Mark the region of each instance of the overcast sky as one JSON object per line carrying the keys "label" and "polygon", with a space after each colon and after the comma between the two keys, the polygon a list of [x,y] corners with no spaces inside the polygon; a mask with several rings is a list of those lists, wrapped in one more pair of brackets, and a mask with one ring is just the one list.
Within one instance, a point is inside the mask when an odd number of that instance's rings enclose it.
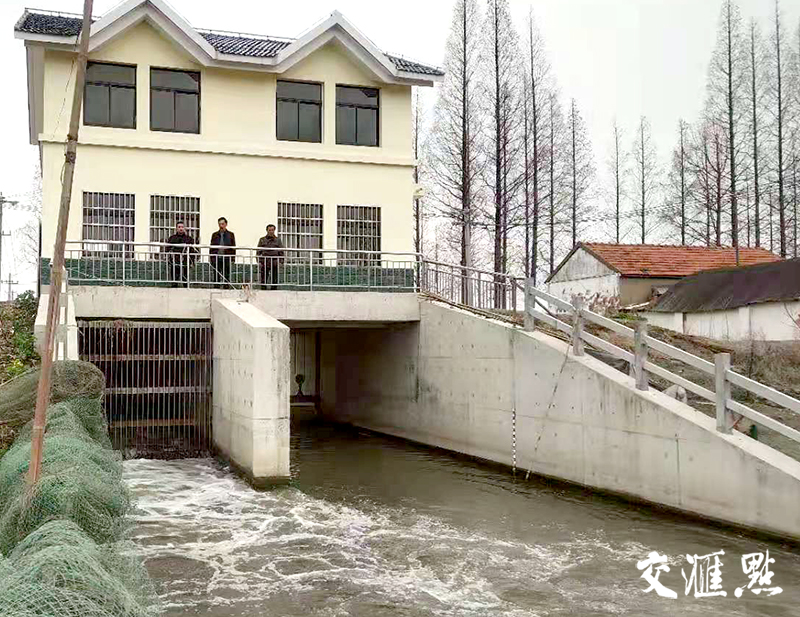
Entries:
{"label": "overcast sky", "polygon": [[[549,58],[565,99],[575,97],[587,120],[599,170],[604,172],[613,121],[616,117],[630,142],[640,114],[649,117],[658,149],[664,161],[672,147],[678,119],[694,120],[701,110],[707,65],[714,46],[721,0],[509,0],[520,28],[531,4],[547,45]],[[383,49],[440,66],[451,19],[452,0],[403,0],[400,4],[368,0],[303,0],[286,3],[258,0],[170,0],[173,7],[196,27],[295,37],[336,8]],[[37,154],[36,148],[28,144],[25,58],[23,44],[13,38],[13,25],[27,6],[78,13],[83,9],[81,0],[0,0],[0,50],[3,91],[0,97],[4,139],[0,157],[0,193],[21,197],[29,191]],[[737,0],[745,18],[758,17],[766,29],[773,4],[772,0]],[[787,25],[793,33],[800,19],[800,2],[783,0],[782,5]],[[114,0],[95,0],[95,15],[101,15],[118,3]],[[22,217],[9,213],[3,227],[10,231],[24,222]],[[5,248],[3,274],[6,278],[12,255]]]}

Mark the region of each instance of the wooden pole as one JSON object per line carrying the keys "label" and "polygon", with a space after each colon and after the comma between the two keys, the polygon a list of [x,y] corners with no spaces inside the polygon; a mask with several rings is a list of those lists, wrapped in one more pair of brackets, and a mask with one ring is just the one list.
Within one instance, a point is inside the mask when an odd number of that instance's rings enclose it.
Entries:
{"label": "wooden pole", "polygon": [[90,32],[93,0],[84,0],[83,20],[77,62],[74,94],[66,145],[64,170],[57,231],[53,256],[46,326],[46,335],[39,382],[32,434],[31,459],[27,480],[30,487],[37,483],[40,473],[47,407],[49,403],[53,361],[53,354],[56,324],[61,291],[62,277],[65,262],[64,255],[76,156]]}

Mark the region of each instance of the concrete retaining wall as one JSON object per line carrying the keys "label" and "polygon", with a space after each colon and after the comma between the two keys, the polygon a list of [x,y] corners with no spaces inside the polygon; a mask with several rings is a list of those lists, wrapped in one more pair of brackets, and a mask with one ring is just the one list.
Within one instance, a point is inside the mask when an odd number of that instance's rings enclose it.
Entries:
{"label": "concrete retaining wall", "polygon": [[371,429],[509,465],[512,461],[512,417],[516,415],[517,464],[520,468],[722,521],[800,539],[800,463],[742,434],[722,435],[715,430],[715,420],[658,392],[637,392],[631,378],[588,356],[573,357],[566,344],[540,333],[523,331],[451,308],[423,302],[420,324],[336,336],[336,418]]}
{"label": "concrete retaining wall", "polygon": [[215,446],[256,485],[268,485],[287,481],[289,477],[289,463],[290,329],[251,304],[230,299],[215,299],[212,303],[212,322],[214,330],[213,357],[213,432]]}
{"label": "concrete retaining wall", "polygon": [[[74,296],[70,292],[66,296],[62,295],[59,310],[59,324],[56,330],[54,350],[54,360],[79,360],[78,333]],[[37,350],[41,356],[44,352],[49,294],[41,294],[39,302],[34,328]]]}

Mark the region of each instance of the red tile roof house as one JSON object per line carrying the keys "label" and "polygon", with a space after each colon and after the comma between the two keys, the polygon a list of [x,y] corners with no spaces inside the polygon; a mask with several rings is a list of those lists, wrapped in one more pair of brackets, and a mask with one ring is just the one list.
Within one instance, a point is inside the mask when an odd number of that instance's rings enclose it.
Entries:
{"label": "red tile roof house", "polygon": [[[623,307],[639,305],[646,303],[682,278],[703,271],[736,266],[735,250],[729,247],[606,244],[600,243],[578,243],[546,280],[546,288],[549,293],[571,302],[574,295],[581,295],[587,303],[592,305],[613,304]],[[779,261],[779,257],[762,248],[740,248],[740,266]]]}

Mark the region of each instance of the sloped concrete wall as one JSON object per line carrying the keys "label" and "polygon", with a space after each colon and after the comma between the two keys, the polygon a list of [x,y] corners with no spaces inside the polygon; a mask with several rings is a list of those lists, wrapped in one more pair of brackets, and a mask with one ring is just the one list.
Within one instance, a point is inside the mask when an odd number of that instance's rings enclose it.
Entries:
{"label": "sloped concrete wall", "polygon": [[214,299],[212,303],[213,345],[213,431],[215,447],[256,485],[268,485],[287,481],[290,474],[289,463],[290,329],[251,304],[231,299]]}
{"label": "sloped concrete wall", "polygon": [[509,465],[513,460],[512,429],[516,423],[516,452],[518,468],[686,511],[694,514],[800,539],[800,463],[742,434],[722,435],[715,430],[715,420],[661,393],[636,391],[633,379],[588,356],[573,357],[566,344],[540,333],[523,331],[458,310],[426,302],[421,305],[421,323],[387,330],[364,331],[337,338],[336,418],[364,427]]}

